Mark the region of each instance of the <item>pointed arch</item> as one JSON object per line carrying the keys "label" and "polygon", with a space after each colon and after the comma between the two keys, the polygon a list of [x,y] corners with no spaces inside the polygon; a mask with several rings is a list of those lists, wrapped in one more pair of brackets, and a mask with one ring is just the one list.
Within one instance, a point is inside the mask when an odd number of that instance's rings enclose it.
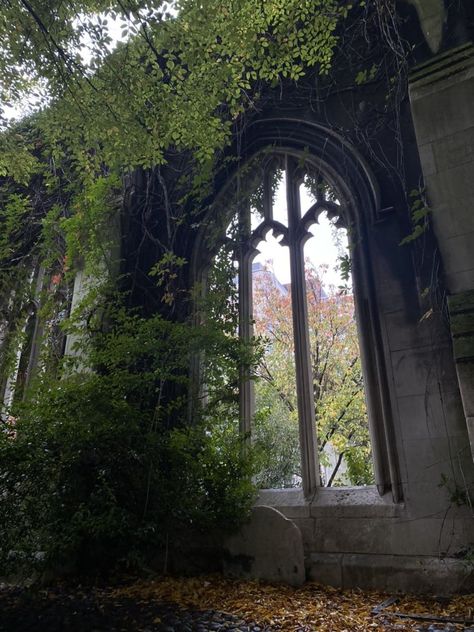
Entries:
{"label": "pointed arch", "polygon": [[[201,279],[215,253],[206,239],[209,229],[227,225],[232,211],[230,201],[239,185],[239,176],[255,156],[283,157],[292,164],[293,178],[287,189],[288,205],[293,205],[299,164],[307,164],[316,175],[320,175],[337,192],[339,205],[324,201],[318,202],[306,212],[302,219],[307,228],[324,210],[333,216],[340,215],[340,221],[348,230],[350,239],[355,302],[373,455],[376,485],[381,496],[391,490],[395,502],[401,501],[401,485],[394,429],[388,372],[376,295],[369,235],[371,228],[382,216],[378,184],[368,165],[358,151],[336,133],[318,124],[292,118],[271,117],[255,120],[247,125],[239,136],[233,149],[235,159],[230,167],[222,170],[216,175],[214,197],[195,244],[191,269],[195,281]],[[303,484],[306,497],[317,492],[318,476],[312,459],[308,456],[303,472]],[[244,381],[241,389],[243,400],[241,404],[242,426],[247,429],[250,422],[252,397],[249,391],[248,382]],[[315,441],[309,428],[310,421],[306,420],[304,432],[300,432],[303,454],[314,453]],[[277,226],[271,218],[266,218],[260,230],[276,230],[285,236],[285,227]],[[249,314],[249,297],[241,296],[241,314]],[[310,386],[300,383],[307,371],[303,368],[298,378],[301,393]],[[294,309],[302,311],[296,318],[304,317],[301,300],[295,302]],[[307,345],[302,338],[299,354],[303,356]],[[249,281],[242,283],[248,295]],[[301,257],[295,255],[294,267]],[[302,324],[295,323],[295,332]]]}

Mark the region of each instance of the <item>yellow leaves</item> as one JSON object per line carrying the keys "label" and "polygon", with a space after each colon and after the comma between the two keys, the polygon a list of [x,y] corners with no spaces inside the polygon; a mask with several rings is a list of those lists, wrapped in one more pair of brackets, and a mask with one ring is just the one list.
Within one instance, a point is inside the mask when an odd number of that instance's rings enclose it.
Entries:
{"label": "yellow leaves", "polygon": [[[225,579],[219,576],[210,576],[205,578],[167,578],[150,581],[140,581],[126,587],[113,591],[113,596],[156,602],[172,602],[184,608],[211,609],[230,613],[249,621],[256,621],[259,625],[271,626],[279,630],[293,632],[298,629],[338,632],[365,632],[369,630],[380,631],[394,629],[392,625],[400,622],[390,615],[390,610],[421,613],[428,612],[450,616],[467,617],[474,604],[472,596],[458,597],[442,607],[435,601],[404,597],[393,607],[385,609],[375,616],[370,611],[385,598],[382,594],[357,590],[343,591],[309,582],[300,588],[267,584],[263,582]],[[419,623],[404,618],[402,630],[417,630]]]}

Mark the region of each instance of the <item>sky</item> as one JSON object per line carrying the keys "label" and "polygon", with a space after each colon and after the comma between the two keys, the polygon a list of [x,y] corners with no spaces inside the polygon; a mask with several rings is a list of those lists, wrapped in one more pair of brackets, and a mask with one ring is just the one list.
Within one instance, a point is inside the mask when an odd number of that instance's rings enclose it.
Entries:
{"label": "sky", "polygon": [[[2,108],[5,118],[15,121],[31,114],[44,104],[43,100],[40,104],[40,100],[32,93],[26,97],[22,99],[21,103],[17,103],[13,106],[2,104]],[[112,20],[109,16],[107,19],[107,30],[112,40],[108,48],[111,53],[119,41],[123,41],[121,20]],[[83,63],[87,66],[90,62],[92,57],[92,41],[90,37],[84,34],[81,39],[82,43],[82,47],[80,51],[80,55]],[[79,17],[74,22],[77,27],[79,24]]]}

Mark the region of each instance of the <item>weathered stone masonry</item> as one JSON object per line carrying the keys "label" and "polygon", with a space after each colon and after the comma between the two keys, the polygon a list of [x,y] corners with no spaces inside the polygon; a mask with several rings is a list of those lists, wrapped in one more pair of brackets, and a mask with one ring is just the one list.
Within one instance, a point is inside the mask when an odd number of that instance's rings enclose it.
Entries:
{"label": "weathered stone masonry", "polygon": [[[474,50],[468,34],[467,12],[463,31],[458,24],[457,39],[446,28],[454,19],[445,13],[442,3],[416,2],[416,6],[430,49],[422,62],[412,68],[409,83],[410,104],[405,113],[403,139],[408,179],[416,186],[424,181],[435,241],[424,238],[410,249],[400,246],[409,206],[403,204],[397,186],[379,170],[373,156],[367,156],[367,174],[377,193],[371,200],[373,215],[367,214],[367,198],[352,200],[362,224],[363,247],[373,275],[369,285],[366,277],[358,291],[365,306],[372,291],[372,312],[358,311],[365,332],[370,318],[370,342],[364,351],[366,383],[377,391],[371,411],[373,431],[380,436],[375,456],[382,461],[377,488],[317,489],[310,497],[299,490],[263,490],[257,505],[275,508],[299,527],[304,548],[306,577],[340,586],[364,586],[393,590],[448,592],[473,588],[472,568],[463,561],[474,545],[474,517],[471,503],[474,475]],[[325,110],[319,119],[315,112],[286,110],[287,119],[274,122],[274,142],[295,148],[303,126],[324,125],[327,139],[343,128],[337,106]],[[297,581],[295,573],[286,571],[284,555],[271,566],[262,562],[254,545],[248,548],[249,530],[245,531],[241,548],[255,556],[254,573]],[[429,311],[421,290],[440,276],[438,310]],[[354,182],[356,168],[341,161],[338,172],[357,199],[362,181]],[[331,170],[330,153],[308,142],[311,152]],[[248,138],[249,154],[264,143],[259,137],[257,123],[253,137]],[[391,156],[394,140],[385,135],[382,139],[386,153]],[[357,163],[357,152],[353,142],[346,147]],[[262,136],[270,143],[270,125]],[[339,144],[351,139],[351,131]],[[290,542],[286,555],[296,546]],[[282,533],[289,530],[282,520]],[[410,132],[412,119],[416,137]],[[280,540],[276,533],[267,536]]]}

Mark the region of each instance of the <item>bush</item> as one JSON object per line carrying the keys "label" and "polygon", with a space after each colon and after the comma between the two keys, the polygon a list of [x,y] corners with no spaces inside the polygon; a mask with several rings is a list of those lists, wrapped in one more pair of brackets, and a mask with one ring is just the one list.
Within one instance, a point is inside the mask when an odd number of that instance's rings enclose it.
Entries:
{"label": "bush", "polygon": [[[248,514],[255,493],[251,480],[251,459],[243,455],[237,430],[233,404],[222,406],[212,416],[204,412],[189,426],[182,417],[186,407],[180,399],[165,402],[160,396],[164,385],[177,384],[186,387],[183,369],[192,348],[190,336],[157,318],[145,321],[133,318],[133,335],[124,324],[95,343],[91,358],[101,371],[66,375],[55,381],[43,377],[25,403],[17,409],[14,432],[0,432],[0,535],[2,568],[12,571],[20,567],[67,568],[83,571],[109,568],[120,562],[145,559],[158,548],[176,545],[192,531],[229,531],[238,527]],[[171,354],[176,358],[174,365],[168,352],[170,340],[164,342],[165,334],[175,336]]]}

